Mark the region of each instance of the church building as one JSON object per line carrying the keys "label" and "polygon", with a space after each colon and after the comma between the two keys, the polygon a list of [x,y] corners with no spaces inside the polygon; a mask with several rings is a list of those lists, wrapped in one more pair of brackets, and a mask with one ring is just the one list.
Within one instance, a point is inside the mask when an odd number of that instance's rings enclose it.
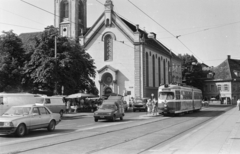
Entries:
{"label": "church building", "polygon": [[156,38],[156,34],[152,32],[148,33],[144,30],[140,29],[138,24],[133,24],[117,14],[114,10],[114,6],[112,0],[106,0],[104,5],[105,9],[104,11],[90,28],[87,28],[87,0],[55,0],[55,27],[59,28],[60,35],[79,40],[83,48],[91,55],[95,62],[96,72],[95,84],[99,91],[100,96],[112,93],[124,95],[127,101],[131,97],[153,97],[157,98],[157,93],[159,85],[172,83],[172,66],[174,62],[175,70],[174,78],[175,82],[182,83],[181,66],[181,60],[160,42]]}

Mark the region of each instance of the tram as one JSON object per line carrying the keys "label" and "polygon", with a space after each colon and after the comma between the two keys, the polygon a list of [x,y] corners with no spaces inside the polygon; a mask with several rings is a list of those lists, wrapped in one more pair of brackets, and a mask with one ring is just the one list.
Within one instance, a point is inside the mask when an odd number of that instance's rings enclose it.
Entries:
{"label": "tram", "polygon": [[202,91],[199,89],[192,87],[184,85],[176,84],[164,84],[166,85],[161,85],[158,89],[158,105],[159,113],[165,115],[173,115],[183,113],[188,113],[193,111],[197,111],[201,110],[202,106]]}

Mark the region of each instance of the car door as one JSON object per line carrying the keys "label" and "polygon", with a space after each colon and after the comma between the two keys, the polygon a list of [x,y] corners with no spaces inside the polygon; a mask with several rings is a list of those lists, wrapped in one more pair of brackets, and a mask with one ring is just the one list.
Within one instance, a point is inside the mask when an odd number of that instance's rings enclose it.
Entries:
{"label": "car door", "polygon": [[32,111],[31,115],[32,113],[31,117],[30,128],[33,129],[39,128],[41,124],[41,115],[40,115],[38,107],[33,107]]}
{"label": "car door", "polygon": [[48,98],[45,98],[44,106],[46,106],[49,110],[50,108],[50,111],[54,113],[55,111],[55,109],[51,102],[52,101]]}
{"label": "car door", "polygon": [[45,127],[48,126],[49,123],[51,119],[51,115],[50,114],[46,109],[45,107],[39,107],[38,106],[41,117],[40,120],[41,118],[41,127]]}

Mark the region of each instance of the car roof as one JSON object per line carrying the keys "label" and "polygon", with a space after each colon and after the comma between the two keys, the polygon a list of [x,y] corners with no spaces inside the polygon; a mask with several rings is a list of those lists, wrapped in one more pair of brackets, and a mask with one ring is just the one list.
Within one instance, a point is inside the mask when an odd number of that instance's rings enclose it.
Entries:
{"label": "car roof", "polygon": [[[23,105],[11,106],[14,107],[40,107],[40,105],[30,104],[25,104],[27,105]],[[41,105],[41,107],[42,107],[42,106]]]}
{"label": "car roof", "polygon": [[149,99],[151,98],[136,98],[136,100],[144,100]]}

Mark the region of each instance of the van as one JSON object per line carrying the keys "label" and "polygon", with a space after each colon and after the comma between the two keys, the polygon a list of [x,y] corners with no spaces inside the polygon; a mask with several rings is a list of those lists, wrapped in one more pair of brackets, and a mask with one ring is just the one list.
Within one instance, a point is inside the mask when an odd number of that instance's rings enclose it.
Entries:
{"label": "van", "polygon": [[35,96],[34,94],[26,93],[0,93],[0,116],[7,110],[12,106],[22,105],[29,104],[35,104],[36,102]]}
{"label": "van", "polygon": [[102,104],[98,109],[98,110],[94,112],[94,121],[97,122],[98,122],[99,119],[105,119],[109,120],[114,121],[118,118],[122,121],[125,114],[124,111],[124,106],[123,97],[121,96],[109,96],[107,100],[104,100]]}
{"label": "van", "polygon": [[149,98],[136,98],[133,104],[133,112],[138,111],[136,110],[141,111],[147,112],[147,105],[146,107],[147,101]]}
{"label": "van", "polygon": [[59,113],[61,116],[62,118],[64,111],[65,113],[66,107],[65,102],[63,100],[63,96],[43,96],[41,97],[36,97],[36,105],[40,105],[45,106],[49,108],[51,112],[55,113]]}

